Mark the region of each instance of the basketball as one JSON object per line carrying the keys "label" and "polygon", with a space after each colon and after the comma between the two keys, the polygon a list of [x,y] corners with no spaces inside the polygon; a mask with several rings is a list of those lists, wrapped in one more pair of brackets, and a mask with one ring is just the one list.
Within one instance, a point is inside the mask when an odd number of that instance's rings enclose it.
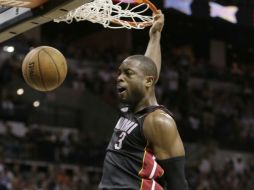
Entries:
{"label": "basketball", "polygon": [[55,89],[61,85],[65,79],[67,74],[67,65],[66,60],[62,53],[58,50],[52,47],[46,46],[40,46],[30,51],[25,57],[22,64],[22,72],[24,79],[29,86],[36,90],[41,91],[51,91]]}

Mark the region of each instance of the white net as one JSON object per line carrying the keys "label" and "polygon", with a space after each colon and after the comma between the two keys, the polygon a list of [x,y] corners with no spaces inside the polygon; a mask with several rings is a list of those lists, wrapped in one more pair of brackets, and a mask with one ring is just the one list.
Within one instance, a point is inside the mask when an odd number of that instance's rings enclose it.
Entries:
{"label": "white net", "polygon": [[63,22],[72,23],[74,20],[78,22],[86,20],[94,23],[98,23],[102,24],[106,28],[126,28],[131,29],[133,28],[138,29],[142,29],[149,25],[151,25],[154,20],[154,18],[148,4],[144,3],[132,5],[129,0],[120,0],[115,4],[110,0],[94,0],[93,2],[87,3],[67,13],[66,15],[56,19],[54,19],[54,22]]}

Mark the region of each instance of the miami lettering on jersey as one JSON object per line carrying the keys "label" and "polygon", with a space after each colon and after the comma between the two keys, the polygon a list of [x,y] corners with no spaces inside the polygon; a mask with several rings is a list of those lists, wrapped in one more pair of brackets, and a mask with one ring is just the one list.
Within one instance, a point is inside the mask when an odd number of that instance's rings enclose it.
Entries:
{"label": "miami lettering on jersey", "polygon": [[138,125],[138,124],[126,118],[122,117],[118,120],[118,122],[115,127],[115,128],[119,130],[128,133],[126,134],[130,134]]}
{"label": "miami lettering on jersey", "polygon": [[122,117],[118,120],[118,121],[115,127],[115,129],[122,131],[121,132],[121,133],[118,138],[117,142],[115,143],[114,147],[116,150],[120,150],[122,148],[123,142],[127,135],[128,134],[130,134],[138,125],[138,124],[126,118]]}

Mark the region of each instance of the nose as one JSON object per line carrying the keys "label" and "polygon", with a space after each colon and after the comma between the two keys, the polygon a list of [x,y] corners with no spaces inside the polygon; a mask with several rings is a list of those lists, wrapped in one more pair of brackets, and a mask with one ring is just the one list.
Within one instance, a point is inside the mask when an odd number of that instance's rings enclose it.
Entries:
{"label": "nose", "polygon": [[123,80],[123,76],[124,75],[120,74],[117,76],[117,82],[122,82]]}

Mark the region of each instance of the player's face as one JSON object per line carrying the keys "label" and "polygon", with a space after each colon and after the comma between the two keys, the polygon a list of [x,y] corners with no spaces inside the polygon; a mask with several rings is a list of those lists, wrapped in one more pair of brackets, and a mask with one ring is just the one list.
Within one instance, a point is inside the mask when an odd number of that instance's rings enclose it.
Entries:
{"label": "player's face", "polygon": [[117,93],[119,98],[121,102],[129,104],[134,104],[136,103],[144,97],[145,93],[145,87],[144,83],[145,81],[145,77],[143,73],[139,67],[137,61],[133,60],[125,60],[120,66],[118,70],[117,85]]}

